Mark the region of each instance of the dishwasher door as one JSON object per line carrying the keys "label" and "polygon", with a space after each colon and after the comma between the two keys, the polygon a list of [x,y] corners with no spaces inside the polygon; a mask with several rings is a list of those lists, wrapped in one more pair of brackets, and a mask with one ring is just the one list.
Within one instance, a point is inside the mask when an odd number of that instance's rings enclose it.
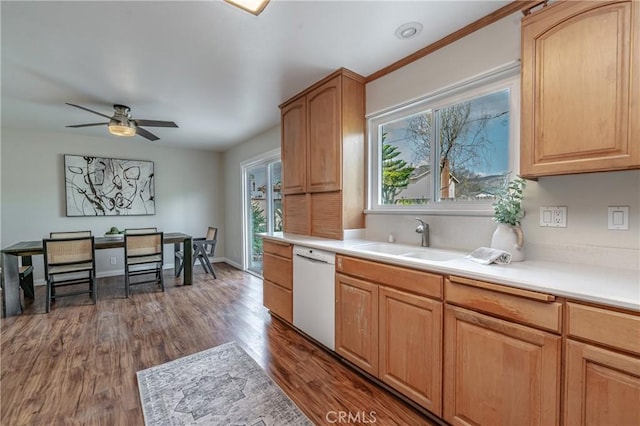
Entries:
{"label": "dishwasher door", "polygon": [[335,254],[330,252],[306,247],[294,246],[293,253],[293,325],[331,350],[335,350]]}

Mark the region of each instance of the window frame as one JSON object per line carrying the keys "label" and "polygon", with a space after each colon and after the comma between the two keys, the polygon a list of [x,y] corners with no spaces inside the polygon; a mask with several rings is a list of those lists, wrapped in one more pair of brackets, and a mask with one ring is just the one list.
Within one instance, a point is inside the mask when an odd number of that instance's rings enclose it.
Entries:
{"label": "window frame", "polygon": [[[506,89],[510,89],[509,110],[509,150],[508,161],[511,178],[519,173],[520,102],[520,65],[518,61],[446,87],[414,100],[367,116],[368,146],[368,189],[367,214],[429,214],[483,216],[493,216],[492,200],[485,201],[473,200],[446,201],[430,201],[426,204],[404,205],[390,205],[380,204],[381,196],[381,143],[380,126],[430,109],[435,118],[435,110]],[[436,165],[436,150],[432,149],[430,163]],[[430,191],[435,191],[437,178],[432,180]]]}

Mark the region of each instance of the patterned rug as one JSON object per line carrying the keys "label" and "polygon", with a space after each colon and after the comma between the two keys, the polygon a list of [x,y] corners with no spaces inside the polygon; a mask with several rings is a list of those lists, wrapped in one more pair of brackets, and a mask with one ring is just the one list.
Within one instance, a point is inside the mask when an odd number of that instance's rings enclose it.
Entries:
{"label": "patterned rug", "polygon": [[230,425],[267,426],[314,425],[265,373],[257,363],[241,348],[234,342],[226,344],[141,371],[137,375],[145,422],[149,426],[172,425]]}

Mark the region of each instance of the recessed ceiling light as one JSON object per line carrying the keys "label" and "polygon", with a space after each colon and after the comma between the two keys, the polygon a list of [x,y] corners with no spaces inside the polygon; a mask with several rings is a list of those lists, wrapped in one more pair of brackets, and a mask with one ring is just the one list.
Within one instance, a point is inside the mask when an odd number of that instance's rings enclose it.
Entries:
{"label": "recessed ceiling light", "polygon": [[261,13],[269,2],[269,0],[223,0],[226,2],[242,9],[257,16]]}
{"label": "recessed ceiling light", "polygon": [[422,24],[415,22],[411,22],[400,25],[396,30],[395,35],[400,39],[408,39],[416,37],[422,30],[423,28]]}

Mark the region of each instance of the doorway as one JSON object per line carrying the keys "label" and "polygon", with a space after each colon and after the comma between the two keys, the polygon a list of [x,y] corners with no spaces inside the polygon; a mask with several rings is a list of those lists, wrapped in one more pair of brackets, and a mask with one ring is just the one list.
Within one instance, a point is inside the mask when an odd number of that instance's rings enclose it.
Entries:
{"label": "doorway", "polygon": [[281,189],[282,169],[279,150],[276,152],[268,153],[243,166],[244,196],[244,207],[245,251],[244,268],[248,271],[262,276],[263,241],[257,234],[265,232],[277,232],[282,231],[282,200]]}

